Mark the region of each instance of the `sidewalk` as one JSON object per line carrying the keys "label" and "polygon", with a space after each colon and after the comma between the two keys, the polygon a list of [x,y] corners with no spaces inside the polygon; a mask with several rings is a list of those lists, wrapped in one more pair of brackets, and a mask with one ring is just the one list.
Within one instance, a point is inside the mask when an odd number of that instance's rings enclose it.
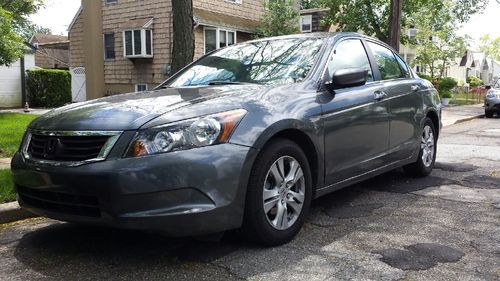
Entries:
{"label": "sidewalk", "polygon": [[0,158],[0,170],[5,169],[10,169],[10,165],[11,159],[9,158]]}
{"label": "sidewalk", "polygon": [[457,106],[451,105],[443,108],[442,113],[442,122],[443,126],[449,126],[458,123],[470,120],[484,115],[484,111],[483,104],[479,104],[475,105],[465,105]]}
{"label": "sidewalk", "polygon": [[[30,111],[25,114],[28,114],[41,115],[46,113],[50,111],[52,109],[38,109],[30,108]],[[24,114],[25,113],[23,109],[21,108],[19,109],[0,109],[0,113],[20,113]]]}

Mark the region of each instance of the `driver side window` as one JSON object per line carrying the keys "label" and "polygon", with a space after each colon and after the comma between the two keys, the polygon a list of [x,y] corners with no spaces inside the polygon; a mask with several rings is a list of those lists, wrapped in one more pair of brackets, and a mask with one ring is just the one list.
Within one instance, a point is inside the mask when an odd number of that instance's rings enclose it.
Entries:
{"label": "driver side window", "polygon": [[367,54],[362,43],[359,39],[349,39],[339,43],[335,48],[334,52],[330,58],[327,66],[329,77],[331,77],[336,71],[341,69],[356,68],[360,68],[368,70],[367,82],[373,81],[373,76],[371,68]]}

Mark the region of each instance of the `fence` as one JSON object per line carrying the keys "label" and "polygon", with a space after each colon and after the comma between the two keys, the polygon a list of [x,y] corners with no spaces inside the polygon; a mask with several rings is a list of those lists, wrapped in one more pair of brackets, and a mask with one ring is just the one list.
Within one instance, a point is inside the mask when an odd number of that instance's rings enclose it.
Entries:
{"label": "fence", "polygon": [[487,91],[484,87],[477,87],[473,88],[462,86],[456,86],[453,90],[452,98],[450,102],[452,104],[457,104],[461,105],[468,104],[478,104],[483,103],[486,95]]}

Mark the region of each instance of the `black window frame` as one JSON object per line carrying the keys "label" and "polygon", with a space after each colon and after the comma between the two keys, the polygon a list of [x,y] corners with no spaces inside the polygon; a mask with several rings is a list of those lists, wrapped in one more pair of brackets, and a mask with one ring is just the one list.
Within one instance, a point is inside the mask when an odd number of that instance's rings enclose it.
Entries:
{"label": "black window frame", "polygon": [[[392,48],[380,42],[372,40],[365,40],[365,46],[367,50],[370,50],[370,55],[371,55],[370,59],[373,60],[373,65],[375,65],[378,73],[378,78],[380,78],[374,81],[387,81],[394,80],[407,79],[411,77],[411,72],[409,68],[408,69],[410,76],[408,77],[404,77],[404,72],[399,63],[396,57],[398,56]],[[387,79],[383,79],[382,74],[380,70],[380,66],[379,66],[375,57],[375,54],[373,50],[370,46],[370,43],[373,44],[377,45],[388,50],[393,56],[395,60],[398,65],[399,70],[400,70],[403,77],[391,78]],[[403,62],[405,61],[401,59]],[[405,63],[407,66],[406,62]]]}
{"label": "black window frame", "polygon": [[[360,41],[361,45],[365,51],[372,75],[372,80],[368,81],[367,82],[367,83],[371,83],[377,81],[378,81],[378,73],[373,70],[375,70],[374,66],[374,62],[371,57],[371,55],[370,51],[372,50],[367,49],[366,45],[362,37],[345,37],[336,41],[333,45],[331,49],[326,58],[326,62],[324,66],[324,75],[325,75],[324,79],[327,81],[331,80],[331,75],[332,77],[333,73],[329,73],[329,71],[328,67],[330,62],[330,58],[334,55],[337,48],[341,43],[352,40],[356,40]],[[378,70],[378,66],[376,69]]]}

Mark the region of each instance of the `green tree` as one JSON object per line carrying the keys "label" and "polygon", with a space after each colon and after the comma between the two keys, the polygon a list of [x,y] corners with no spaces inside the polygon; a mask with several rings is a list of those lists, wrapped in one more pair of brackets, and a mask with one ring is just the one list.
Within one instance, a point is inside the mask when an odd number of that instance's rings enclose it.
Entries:
{"label": "green tree", "polygon": [[284,35],[291,34],[299,32],[299,11],[296,9],[294,0],[272,0],[264,2],[265,11],[261,19],[261,23],[256,32],[256,37],[266,37]]}
{"label": "green tree", "polygon": [[27,16],[36,12],[43,4],[42,0],[2,0],[0,3],[0,65],[9,65],[18,59],[23,54],[25,38],[22,36],[24,28],[30,24]]}
{"label": "green tree", "polygon": [[478,87],[483,85],[484,83],[481,79],[475,76],[471,76],[467,77],[466,82],[470,85],[468,86],[475,88],[473,87]]}
{"label": "green tree", "polygon": [[481,38],[480,46],[480,50],[486,54],[488,56],[498,61],[500,61],[500,37],[492,38],[491,38],[489,34],[487,34],[482,37]]}
{"label": "green tree", "polygon": [[467,38],[458,36],[455,32],[455,24],[458,20],[452,9],[455,3],[449,0],[438,3],[424,7],[414,14],[410,22],[417,30],[417,36],[408,42],[415,46],[417,56],[414,62],[423,66],[429,73],[432,78],[443,78],[446,68],[452,64],[456,58],[462,56],[466,50],[467,46]]}
{"label": "green tree", "polygon": [[[347,0],[322,0],[322,5],[331,8],[325,21],[328,24],[332,24],[337,25],[339,31],[343,31],[362,32],[370,36],[374,36],[383,41],[387,42],[389,37],[390,0],[359,0],[355,1]],[[460,23],[466,22],[474,14],[483,11],[489,0],[451,0],[452,5],[448,6],[441,3],[448,1],[432,0],[415,0],[413,1],[403,1],[402,10],[402,29],[409,28],[411,20],[413,16],[424,8],[431,7],[436,11],[447,9],[450,13],[455,15],[453,19]],[[402,36],[403,43],[407,40],[406,36]]]}
{"label": "green tree", "polygon": [[300,5],[301,9],[305,9],[318,8],[322,6],[323,5],[322,0],[301,0]]}
{"label": "green tree", "polygon": [[23,37],[26,41],[29,41],[32,37],[33,35],[38,34],[51,34],[52,32],[50,28],[46,28],[35,24],[34,23],[28,22],[23,28],[21,31],[21,33]]}

